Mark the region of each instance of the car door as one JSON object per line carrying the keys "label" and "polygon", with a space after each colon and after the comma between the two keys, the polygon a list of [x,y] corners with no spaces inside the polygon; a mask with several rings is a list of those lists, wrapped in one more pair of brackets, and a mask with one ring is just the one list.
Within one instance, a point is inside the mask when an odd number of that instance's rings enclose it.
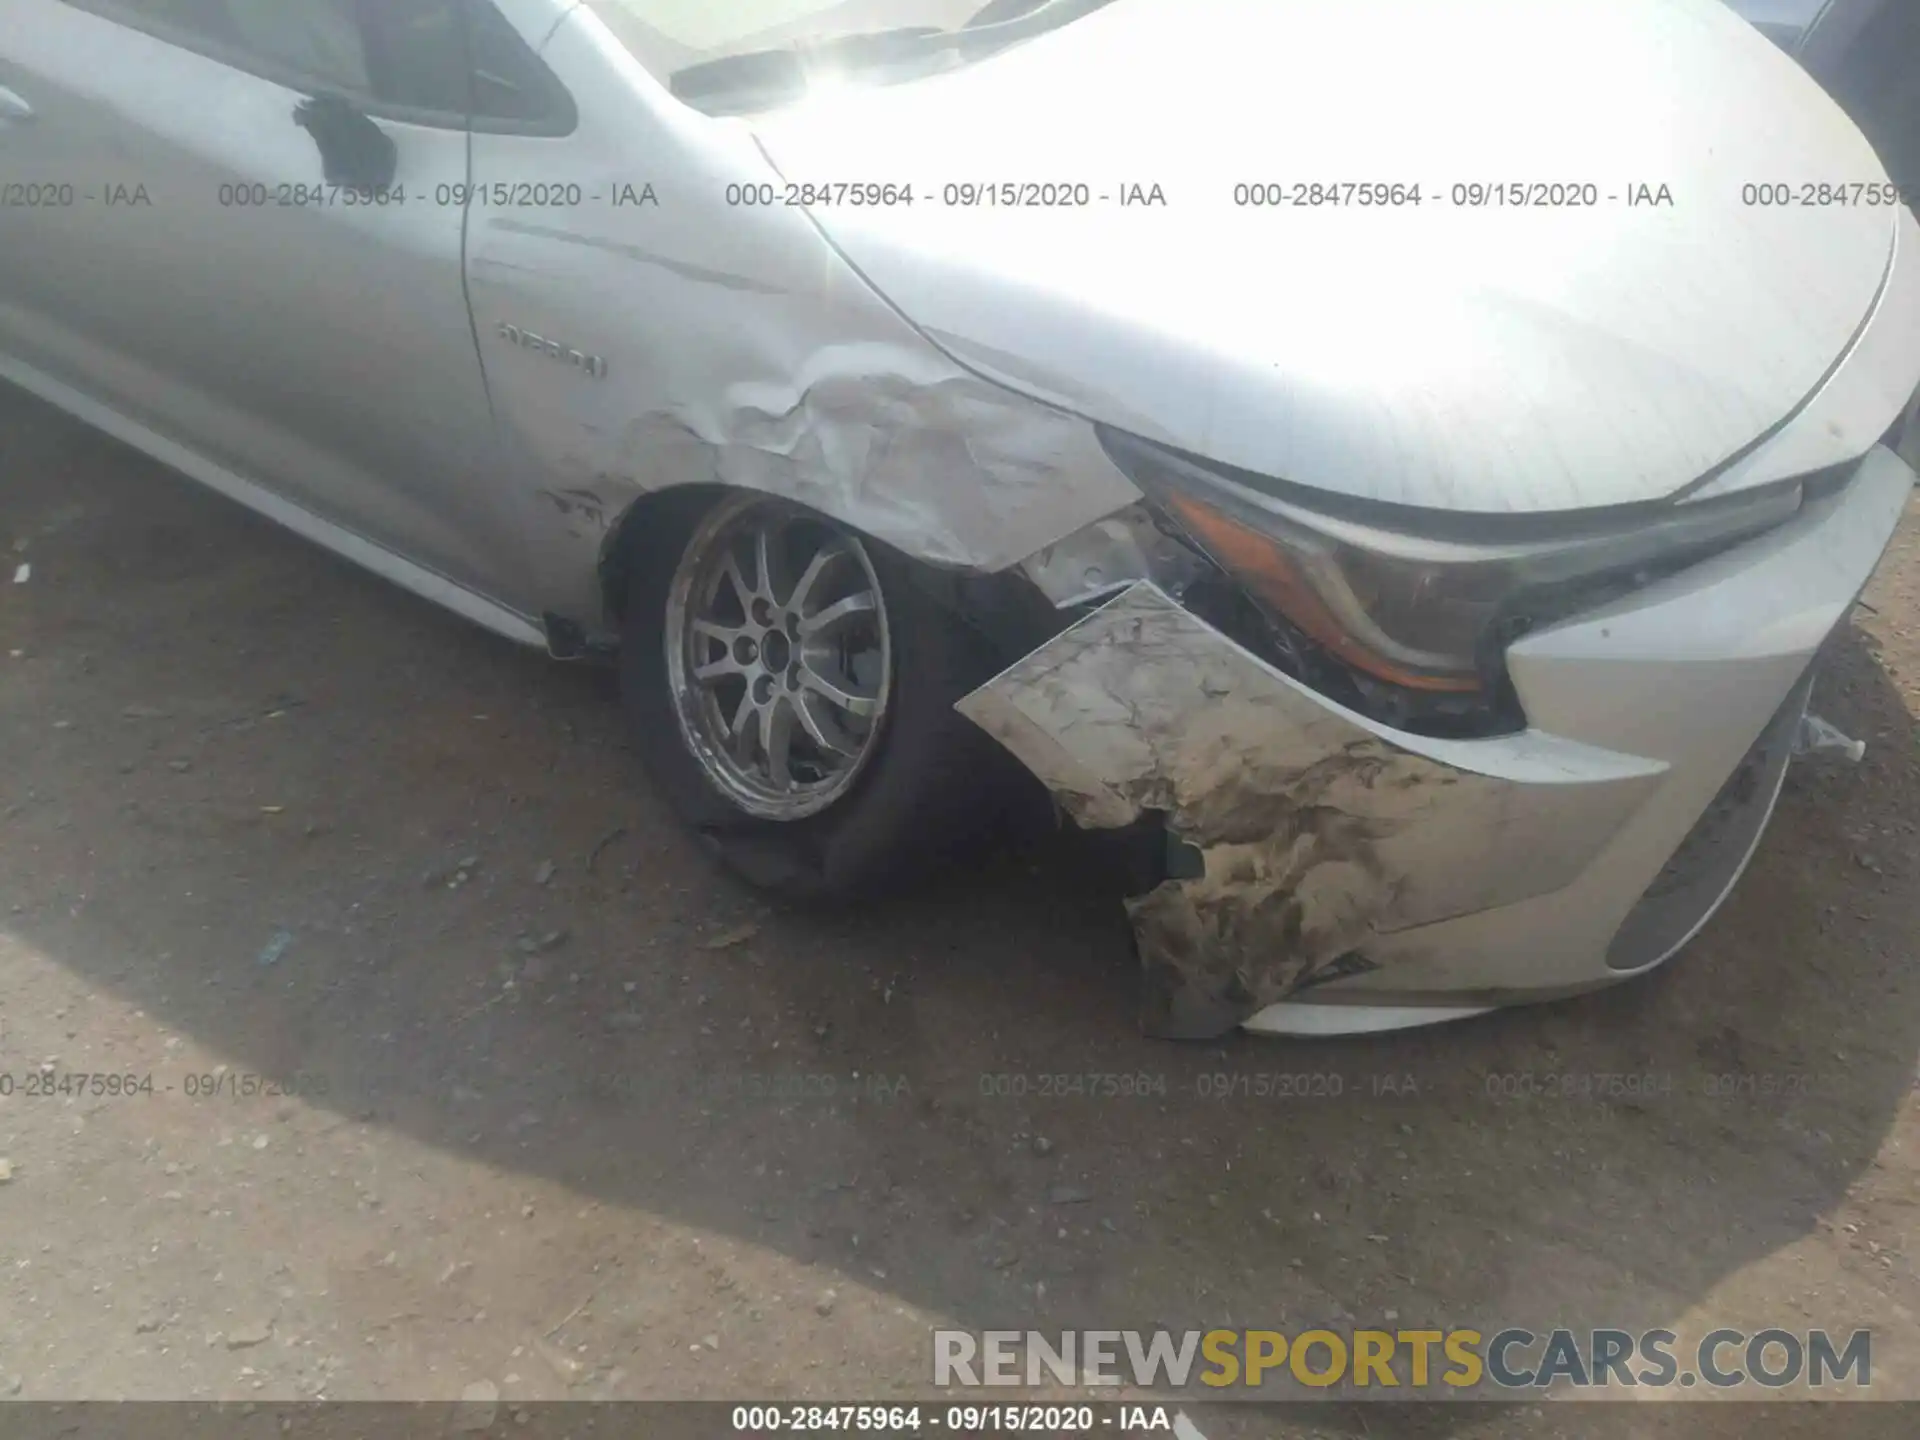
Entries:
{"label": "car door", "polygon": [[[509,128],[572,124],[536,61],[482,0],[6,0],[10,18],[0,36],[0,226],[0,352],[232,474],[434,574],[513,607],[523,584],[516,502],[494,459],[491,412],[462,280],[470,135],[476,109]],[[326,125],[296,122],[297,106],[324,95]],[[476,81],[476,31],[493,47],[485,77]]]}

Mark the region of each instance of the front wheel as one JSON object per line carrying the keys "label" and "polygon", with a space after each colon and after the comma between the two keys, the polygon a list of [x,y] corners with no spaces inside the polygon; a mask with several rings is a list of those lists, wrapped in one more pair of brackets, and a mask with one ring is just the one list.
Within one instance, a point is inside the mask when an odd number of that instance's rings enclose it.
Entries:
{"label": "front wheel", "polygon": [[736,871],[762,887],[799,900],[846,898],[902,882],[974,848],[993,817],[996,786],[981,781],[1010,764],[988,738],[951,707],[997,668],[989,646],[920,587],[909,563],[836,523],[790,502],[756,495],[730,495],[695,516],[650,530],[636,554],[622,649],[622,690],[641,752],[674,809]]}

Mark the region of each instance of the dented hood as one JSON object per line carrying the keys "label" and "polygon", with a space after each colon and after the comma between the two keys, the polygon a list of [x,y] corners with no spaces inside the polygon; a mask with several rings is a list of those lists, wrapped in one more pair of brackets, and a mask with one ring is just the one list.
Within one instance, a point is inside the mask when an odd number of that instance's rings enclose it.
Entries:
{"label": "dented hood", "polygon": [[[895,306],[962,364],[1027,394],[1221,462],[1355,497],[1476,512],[1546,511],[1642,502],[1675,493],[1784,423],[1854,342],[1889,269],[1898,213],[1889,205],[1759,205],[1743,185],[1884,181],[1884,171],[1855,126],[1791,61],[1715,0],[1118,0],[1109,7],[988,60],[930,79],[843,91],[752,122],[772,162],[792,183],[910,183],[912,206],[817,205],[811,213],[837,248]],[[1380,181],[1420,187],[1421,205],[1241,205],[1235,188]],[[1585,185],[1593,205],[1512,203],[1562,200]],[[1006,199],[1000,181],[1039,187]],[[1084,184],[1086,204],[1056,203]]]}

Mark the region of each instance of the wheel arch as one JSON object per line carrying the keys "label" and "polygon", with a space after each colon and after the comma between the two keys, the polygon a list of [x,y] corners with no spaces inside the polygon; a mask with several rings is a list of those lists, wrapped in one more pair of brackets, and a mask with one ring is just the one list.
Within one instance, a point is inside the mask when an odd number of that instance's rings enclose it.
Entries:
{"label": "wheel arch", "polygon": [[730,487],[714,484],[691,484],[640,492],[607,528],[597,557],[596,574],[604,616],[609,629],[617,636],[629,599],[641,538],[664,526],[691,526],[699,515],[733,491]]}
{"label": "wheel arch", "polygon": [[[863,542],[899,560],[920,590],[988,638],[1009,663],[1055,634],[1069,618],[1054,609],[1016,566],[987,574],[946,566],[912,553],[841,516],[796,501],[828,521],[846,528]],[[742,487],[711,483],[694,483],[641,492],[607,527],[597,560],[597,581],[606,624],[616,643],[631,593],[637,561],[645,540],[665,527],[689,529],[711,506],[732,495],[766,493]]]}

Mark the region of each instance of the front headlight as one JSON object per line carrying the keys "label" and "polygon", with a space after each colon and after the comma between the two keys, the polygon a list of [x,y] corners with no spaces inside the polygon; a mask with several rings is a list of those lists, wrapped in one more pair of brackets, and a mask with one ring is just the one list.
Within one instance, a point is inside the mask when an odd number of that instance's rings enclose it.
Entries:
{"label": "front headlight", "polygon": [[1779,524],[1798,510],[1802,496],[1797,483],[1624,517],[1481,517],[1488,532],[1526,527],[1526,535],[1485,541],[1457,538],[1476,517],[1434,515],[1432,524],[1454,532],[1443,539],[1396,518],[1393,526],[1309,509],[1176,451],[1102,427],[1101,442],[1121,469],[1266,611],[1357,672],[1405,690],[1437,695],[1487,694],[1500,682],[1505,643],[1556,609],[1555,601],[1611,578],[1639,584]]}

